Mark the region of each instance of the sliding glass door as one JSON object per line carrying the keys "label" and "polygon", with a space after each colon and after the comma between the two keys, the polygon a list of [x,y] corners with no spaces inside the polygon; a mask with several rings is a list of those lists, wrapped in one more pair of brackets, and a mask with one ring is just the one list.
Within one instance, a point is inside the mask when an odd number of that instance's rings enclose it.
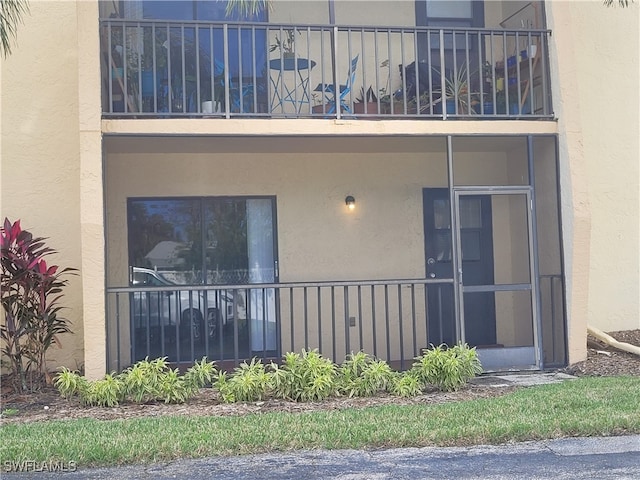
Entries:
{"label": "sliding glass door", "polygon": [[[275,226],[275,197],[185,197],[179,198],[133,198],[128,200],[128,237],[131,286],[164,287],[162,292],[143,291],[134,293],[131,299],[132,335],[135,360],[147,356],[168,356],[185,362],[206,355],[212,359],[249,357],[255,354],[268,355],[275,354],[277,342],[275,289],[259,286],[277,282],[277,264]],[[230,288],[202,289],[202,285],[224,285]]]}

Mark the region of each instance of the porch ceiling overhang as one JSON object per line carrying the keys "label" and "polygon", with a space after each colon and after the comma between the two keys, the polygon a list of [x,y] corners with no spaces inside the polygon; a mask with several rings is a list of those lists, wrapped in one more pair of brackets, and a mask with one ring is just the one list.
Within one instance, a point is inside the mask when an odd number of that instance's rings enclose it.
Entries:
{"label": "porch ceiling overhang", "polygon": [[441,121],[385,120],[365,121],[344,118],[323,120],[313,119],[134,119],[102,119],[102,133],[106,135],[197,136],[332,136],[411,136],[438,135],[554,135],[558,133],[558,125],[556,121],[515,121],[511,120],[473,121],[458,120],[454,121]]}
{"label": "porch ceiling overhang", "polygon": [[[265,154],[292,153],[306,154],[310,152],[329,154],[375,154],[384,153],[392,156],[399,153],[444,153],[446,149],[446,136],[433,134],[425,135],[395,135],[387,136],[366,134],[354,136],[335,135],[329,142],[326,137],[309,135],[231,136],[222,136],[210,134],[175,136],[127,134],[129,135],[107,135],[104,140],[104,149],[106,154],[166,154],[235,153]],[[458,137],[456,147],[457,151],[472,152],[484,152],[509,151],[522,145],[522,136],[518,135],[482,136],[481,135]]]}

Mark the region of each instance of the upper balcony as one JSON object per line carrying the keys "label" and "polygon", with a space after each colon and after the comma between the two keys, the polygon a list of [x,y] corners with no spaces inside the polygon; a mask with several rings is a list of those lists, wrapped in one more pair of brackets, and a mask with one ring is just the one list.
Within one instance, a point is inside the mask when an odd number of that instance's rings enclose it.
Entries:
{"label": "upper balcony", "polygon": [[550,31],[544,29],[516,28],[411,27],[286,24],[260,22],[131,20],[110,18],[101,20],[102,82],[103,117],[108,118],[275,118],[426,119],[552,119],[553,115],[549,77],[548,51]]}

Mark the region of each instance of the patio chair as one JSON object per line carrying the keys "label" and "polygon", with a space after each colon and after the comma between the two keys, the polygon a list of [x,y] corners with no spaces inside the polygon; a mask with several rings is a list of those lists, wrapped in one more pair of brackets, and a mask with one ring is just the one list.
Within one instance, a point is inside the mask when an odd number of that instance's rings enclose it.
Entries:
{"label": "patio chair", "polygon": [[[229,77],[229,99],[230,111],[234,113],[251,113],[254,108],[253,96],[254,90],[254,84],[241,81],[240,79]],[[224,109],[225,70],[224,63],[216,58],[214,61],[214,76],[213,76],[217,99]],[[260,92],[260,87],[257,91]]]}
{"label": "patio chair", "polygon": [[354,82],[359,56],[357,54],[351,61],[347,78],[345,84],[340,84],[338,99],[336,99],[336,92],[333,84],[324,84],[320,83],[314,90],[315,91],[324,93],[326,102],[331,106],[325,114],[332,114],[336,112],[336,105],[339,101],[340,109],[348,113],[352,113],[350,105],[345,100],[350,93]]}

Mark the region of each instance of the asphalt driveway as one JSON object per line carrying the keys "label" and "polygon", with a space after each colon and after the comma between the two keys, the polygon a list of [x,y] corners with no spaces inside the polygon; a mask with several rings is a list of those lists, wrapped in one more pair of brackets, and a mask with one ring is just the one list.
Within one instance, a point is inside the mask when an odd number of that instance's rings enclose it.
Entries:
{"label": "asphalt driveway", "polygon": [[232,457],[218,457],[198,459],[184,459],[168,463],[113,468],[83,469],[67,474],[41,472],[2,474],[2,479],[46,479],[63,477],[77,479],[155,479],[160,480],[182,478],[196,480],[212,479],[229,480],[337,479],[344,480],[488,479],[549,479],[560,480],[595,479],[640,479],[640,435],[629,436],[598,438],[573,438],[492,446],[441,448],[432,447],[358,451],[348,450],[291,452]]}

